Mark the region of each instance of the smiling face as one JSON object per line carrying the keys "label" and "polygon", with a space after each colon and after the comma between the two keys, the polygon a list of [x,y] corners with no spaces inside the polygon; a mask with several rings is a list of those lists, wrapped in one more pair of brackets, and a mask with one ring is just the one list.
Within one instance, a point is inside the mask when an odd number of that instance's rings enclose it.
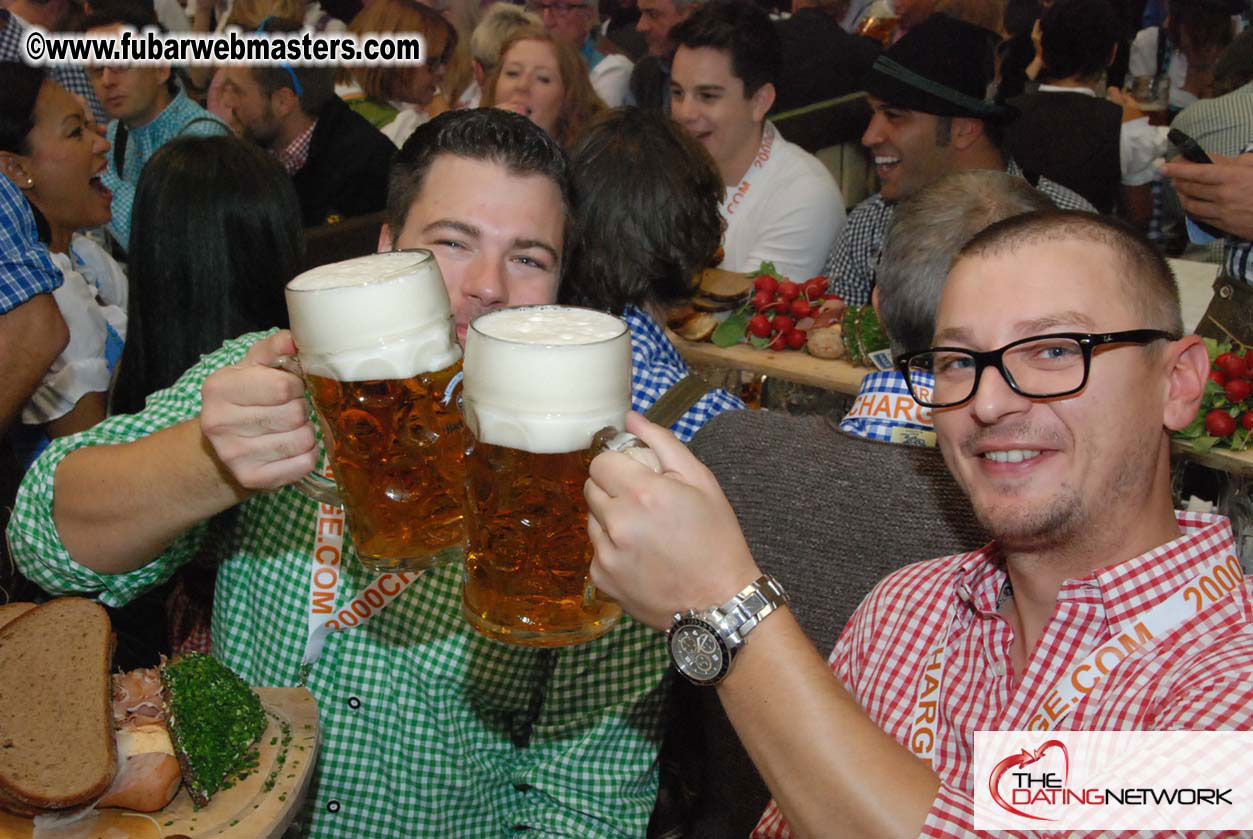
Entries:
{"label": "smiling face", "polygon": [[671,116],[709,151],[726,183],[738,182],[761,143],[762,122],[773,99],[773,85],[763,85],[753,96],[746,96],[743,81],[734,75],[729,52],[709,47],[690,48],[682,45],[674,56],[671,79]]}
{"label": "smiling face", "polygon": [[524,115],[550,135],[554,137],[566,93],[555,50],[548,42],[533,40],[521,40],[512,45],[502,57],[494,98],[495,106]]}
{"label": "smiling face", "polygon": [[[137,128],[147,124],[164,110],[172,98],[167,87],[170,71],[169,66],[97,67],[87,67],[87,74],[101,103],[112,118],[122,120],[129,128]],[[116,36],[120,32],[121,24],[87,30],[89,35],[104,37]]]}
{"label": "smiling face", "polygon": [[953,144],[944,134],[941,118],[932,114],[895,107],[874,97],[868,97],[873,113],[872,119],[862,138],[862,144],[871,151],[881,186],[881,195],[888,201],[900,201],[955,169]]}
{"label": "smiling face", "polygon": [[79,99],[50,80],[41,84],[34,108],[34,126],[27,137],[28,154],[5,154],[5,170],[46,218],[52,228],[54,249],[60,249],[74,231],[107,223],[111,218],[111,192],[101,184],[98,176],[104,170],[109,143],[94,129]]}
{"label": "smiling face", "polygon": [[[995,369],[985,369],[974,397],[962,406],[934,411],[934,422],[948,467],[968,494],[979,519],[1008,551],[1067,543],[1102,521],[1130,521],[1163,491],[1169,493],[1168,471],[1161,467],[1170,454],[1163,429],[1167,389],[1167,353],[1161,341],[1148,346],[1114,345],[1094,350],[1087,387],[1073,396],[1033,401],[1013,392]],[[1100,332],[1159,327],[1130,301],[1132,286],[1109,246],[1072,238],[1032,243],[961,259],[953,266],[937,315],[935,345],[993,350],[1021,337],[1058,332]]]}
{"label": "smiling face", "polygon": [[459,341],[464,342],[468,324],[480,314],[507,306],[551,303],[556,300],[564,231],[564,216],[560,191],[554,182],[541,174],[517,176],[500,164],[444,154],[433,161],[397,237],[386,226],[380,239],[380,250],[421,247],[431,250],[438,261],[451,301]]}

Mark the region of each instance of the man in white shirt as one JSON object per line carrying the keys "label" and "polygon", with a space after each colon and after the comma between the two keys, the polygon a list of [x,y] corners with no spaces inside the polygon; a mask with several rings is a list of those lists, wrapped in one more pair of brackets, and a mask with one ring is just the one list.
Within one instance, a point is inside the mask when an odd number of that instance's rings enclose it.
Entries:
{"label": "man in white shirt", "polygon": [[764,119],[775,98],[775,84],[781,60],[778,37],[766,13],[746,1],[702,5],[671,32],[677,45],[670,83],[672,116],[708,150],[727,189],[721,212],[727,224],[722,267],[734,271],[754,271],[762,261],[772,261],[780,273],[800,282],[820,273],[826,253],[844,226],[845,212],[840,192],[828,171],[816,158],[786,140]]}
{"label": "man in white shirt", "polygon": [[597,25],[598,14],[595,3],[588,0],[528,0],[527,9],[541,17],[545,26],[558,38],[567,42],[583,56],[590,70],[590,81],[598,96],[611,108],[624,105],[634,64],[607,38],[601,34]]}

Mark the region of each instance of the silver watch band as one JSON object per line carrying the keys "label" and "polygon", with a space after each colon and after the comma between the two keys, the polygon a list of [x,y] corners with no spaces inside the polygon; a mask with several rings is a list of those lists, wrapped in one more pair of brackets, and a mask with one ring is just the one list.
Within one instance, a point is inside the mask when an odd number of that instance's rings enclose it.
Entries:
{"label": "silver watch band", "polygon": [[781,586],[771,575],[764,574],[740,591],[728,602],[717,608],[717,612],[722,616],[721,624],[726,631],[728,643],[735,646],[742,644],[746,636],[763,620],[779,607],[787,603],[789,598]]}

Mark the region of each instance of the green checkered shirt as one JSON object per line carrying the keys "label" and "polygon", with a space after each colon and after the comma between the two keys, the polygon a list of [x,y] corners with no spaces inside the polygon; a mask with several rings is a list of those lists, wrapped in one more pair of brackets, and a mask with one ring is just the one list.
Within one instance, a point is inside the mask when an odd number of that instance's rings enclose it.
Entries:
{"label": "green checkered shirt", "polygon": [[[507,646],[480,637],[461,617],[460,568],[447,567],[426,573],[376,617],[352,629],[332,633],[305,682],[318,701],[322,735],[321,753],[306,811],[307,836],[331,839],[384,839],[388,837],[505,837],[526,829],[538,836],[591,837],[643,836],[655,796],[662,696],[667,664],[662,636],[628,619],[599,640],[555,652]],[[317,505],[291,488],[256,495],[238,507],[238,520],[227,535],[217,583],[212,632],[215,654],[253,685],[297,686],[307,630],[310,567]],[[62,458],[79,447],[130,441],[198,415],[202,383],[213,370],[238,362],[260,333],[233,340],[200,361],[173,386],[152,396],[141,414],[113,417],[90,431],[55,441],[25,477],[9,531],[13,551],[23,574],[55,593],[97,592],[101,602],[118,606],[168,578],[213,536],[204,522],[182,535],[156,560],[128,575],[98,575],[71,560],[53,525],[53,475]],[[347,538],[337,610],[369,583]]]}

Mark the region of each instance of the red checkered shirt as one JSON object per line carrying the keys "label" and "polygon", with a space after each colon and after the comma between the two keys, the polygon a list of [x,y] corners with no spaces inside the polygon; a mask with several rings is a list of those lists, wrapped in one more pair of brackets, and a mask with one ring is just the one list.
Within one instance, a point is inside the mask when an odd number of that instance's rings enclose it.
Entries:
{"label": "red checkered shirt", "polygon": [[285,148],[274,152],[275,157],[290,177],[294,176],[306,163],[310,148],[312,135],[317,123],[316,118],[308,129],[298,136]]}
{"label": "red checkered shirt", "polygon": [[[1022,730],[1070,668],[1097,647],[1126,632],[1141,614],[1172,596],[1216,558],[1235,554],[1229,522],[1220,516],[1177,512],[1183,536],[1134,559],[1063,584],[1055,611],[1020,678],[1013,671],[1010,654],[1013,632],[996,607],[1009,578],[994,543],[978,551],[915,564],[895,572],[877,586],[855,612],[831,655],[831,667],[877,725],[906,746],[926,656],[948,636],[933,767],[942,782],[921,836],[953,838],[992,834],[974,831],[973,743],[975,730]],[[1232,594],[1122,659],[1056,728],[1069,730],[1202,730],[1253,729],[1253,588],[1246,577]],[[753,834],[754,839],[792,836],[776,804],[771,801]],[[1147,832],[1102,833],[1102,837],[1154,836]]]}

